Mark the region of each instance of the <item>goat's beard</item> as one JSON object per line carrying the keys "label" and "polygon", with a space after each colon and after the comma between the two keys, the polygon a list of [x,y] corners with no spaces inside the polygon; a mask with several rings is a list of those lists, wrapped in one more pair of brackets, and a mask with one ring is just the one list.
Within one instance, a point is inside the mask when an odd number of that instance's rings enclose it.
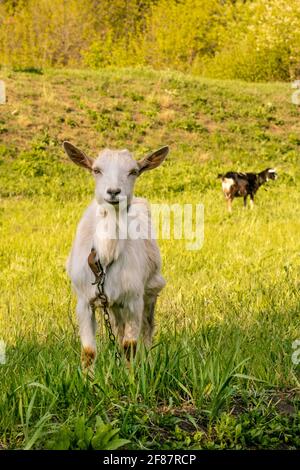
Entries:
{"label": "goat's beard", "polygon": [[128,207],[127,200],[124,199],[118,204],[113,205],[106,202],[98,204],[96,217],[97,219],[96,231],[96,235],[99,240],[123,240],[128,238]]}
{"label": "goat's beard", "polygon": [[125,234],[120,234],[120,222],[124,217],[124,213],[127,214],[127,212],[116,210],[115,206],[107,203],[98,206],[96,220],[96,229],[94,237],[94,244],[101,263],[105,266],[109,265],[113,261],[118,257],[121,248],[120,243],[123,240],[127,238],[127,226],[125,223]]}

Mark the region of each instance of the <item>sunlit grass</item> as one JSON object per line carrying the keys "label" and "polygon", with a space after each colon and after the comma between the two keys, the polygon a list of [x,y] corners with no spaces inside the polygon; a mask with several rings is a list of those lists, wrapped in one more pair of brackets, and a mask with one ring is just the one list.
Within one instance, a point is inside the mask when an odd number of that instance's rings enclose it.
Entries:
{"label": "sunlit grass", "polygon": [[[39,120],[42,129],[35,136],[31,127],[18,128],[10,115],[17,103],[12,101],[5,110],[9,132],[3,136],[0,170],[1,193],[0,224],[1,237],[0,254],[0,336],[7,344],[7,363],[0,366],[0,448],[38,448],[56,446],[57,439],[73,447],[89,444],[76,444],[79,426],[94,429],[96,416],[101,416],[106,423],[116,421],[121,437],[130,440],[126,448],[178,448],[183,447],[222,448],[298,446],[300,441],[295,430],[299,424],[299,368],[291,362],[292,342],[299,337],[300,228],[299,215],[299,155],[297,139],[291,136],[291,127],[297,135],[299,117],[289,103],[286,85],[246,85],[241,92],[235,82],[202,81],[171,73],[157,74],[149,70],[99,73],[48,72],[47,85],[52,91],[44,102],[42,82],[46,76],[30,77],[35,97],[23,101],[24,84],[29,76],[8,75],[8,82],[25,114],[34,109],[33,120]],[[82,170],[67,163],[59,145],[61,138],[68,138],[84,149],[107,144],[137,149],[137,156],[162,144],[171,144],[171,151],[165,166],[140,178],[136,192],[154,202],[203,203],[205,212],[205,235],[202,249],[188,252],[185,240],[160,240],[166,286],[158,300],[155,341],[151,351],[140,350],[131,368],[123,364],[116,368],[113,350],[107,340],[99,311],[98,357],[93,381],[84,377],[79,367],[80,346],[74,310],[75,302],[64,267],[76,226],[93,193],[92,181]],[[259,191],[254,211],[243,210],[241,201],[235,200],[233,214],[227,214],[216,174],[224,169],[262,169],[267,166],[277,166],[280,178]],[[119,111],[114,111],[118,124],[99,132],[101,106],[110,109],[117,105],[127,108],[127,118]],[[160,121],[160,112],[165,107],[175,110],[188,125],[186,129]],[[76,121],[81,114],[84,123],[77,128],[57,119],[67,113],[56,87],[62,90]],[[280,137],[264,126],[270,117],[283,120]],[[294,409],[290,415],[280,414],[276,404],[282,401]],[[86,109],[97,109],[96,119],[90,121]],[[263,106],[267,98],[275,103],[272,112]],[[243,132],[231,127],[233,121],[243,127]],[[50,106],[48,115],[43,110],[45,105]],[[33,106],[40,101],[41,111]],[[201,125],[209,128],[204,134]]]}

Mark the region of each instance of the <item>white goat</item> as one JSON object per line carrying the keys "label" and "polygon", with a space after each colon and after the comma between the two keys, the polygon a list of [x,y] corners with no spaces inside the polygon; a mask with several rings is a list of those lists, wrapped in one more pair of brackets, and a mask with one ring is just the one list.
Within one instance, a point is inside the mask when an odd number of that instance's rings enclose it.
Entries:
{"label": "white goat", "polygon": [[164,160],[169,150],[166,146],[152,153],[139,161],[134,160],[128,150],[115,151],[107,149],[103,150],[96,159],[90,158],[69,142],[64,142],[62,146],[72,161],[93,173],[95,180],[95,198],[85,212],[78,226],[76,235],[67,264],[67,271],[71,279],[73,287],[77,295],[77,310],[82,348],[82,364],[84,368],[91,366],[96,358],[96,348],[95,337],[96,331],[95,308],[100,303],[97,299],[97,288],[93,283],[95,277],[88,263],[88,258],[93,247],[102,266],[107,269],[104,290],[109,302],[109,315],[113,330],[128,357],[131,351],[135,352],[138,339],[142,335],[145,345],[151,345],[154,325],[154,309],[158,294],[166,283],[160,273],[161,263],[159,249],[154,237],[138,237],[130,235],[130,231],[126,230],[126,236],[120,236],[120,227],[130,220],[141,234],[152,234],[150,212],[146,200],[133,197],[133,191],[136,178],[145,171],[158,167]]}

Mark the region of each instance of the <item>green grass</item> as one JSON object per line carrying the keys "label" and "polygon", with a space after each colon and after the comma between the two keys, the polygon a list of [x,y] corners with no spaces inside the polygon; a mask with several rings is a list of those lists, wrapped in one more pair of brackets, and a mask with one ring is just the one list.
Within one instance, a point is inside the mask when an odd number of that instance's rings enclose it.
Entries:
{"label": "green grass", "polygon": [[[228,448],[296,448],[300,446],[299,431],[300,422],[299,367],[292,363],[292,342],[300,336],[300,224],[299,220],[300,138],[299,110],[290,101],[291,90],[287,84],[262,84],[198,79],[171,72],[154,72],[149,69],[125,69],[96,72],[46,70],[41,74],[2,72],[7,87],[8,103],[0,108],[0,232],[0,336],[7,344],[7,363],[0,366],[0,448],[107,448],[124,444],[125,449]],[[80,345],[74,311],[75,301],[64,267],[77,224],[93,193],[93,183],[89,175],[68,161],[61,148],[61,140],[69,140],[93,155],[103,146],[129,148],[139,158],[149,150],[168,143],[172,149],[162,168],[141,176],[135,192],[154,202],[203,203],[205,208],[205,238],[201,251],[187,251],[184,241],[160,240],[166,286],[159,299],[156,317],[156,333],[153,350],[147,352],[140,350],[131,369],[123,365],[116,367],[113,350],[106,337],[99,312],[98,358],[93,382],[83,377],[79,365]],[[276,167],[280,178],[259,191],[254,211],[242,209],[242,200],[235,200],[232,214],[227,213],[217,174],[230,169],[259,171],[269,166]]]}

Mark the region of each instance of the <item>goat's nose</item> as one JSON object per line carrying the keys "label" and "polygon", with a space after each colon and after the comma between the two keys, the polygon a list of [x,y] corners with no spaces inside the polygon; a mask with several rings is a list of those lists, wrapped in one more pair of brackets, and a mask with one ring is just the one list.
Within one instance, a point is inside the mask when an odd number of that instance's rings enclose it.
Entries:
{"label": "goat's nose", "polygon": [[119,188],[108,188],[107,191],[107,193],[114,197],[121,193],[121,189]]}

